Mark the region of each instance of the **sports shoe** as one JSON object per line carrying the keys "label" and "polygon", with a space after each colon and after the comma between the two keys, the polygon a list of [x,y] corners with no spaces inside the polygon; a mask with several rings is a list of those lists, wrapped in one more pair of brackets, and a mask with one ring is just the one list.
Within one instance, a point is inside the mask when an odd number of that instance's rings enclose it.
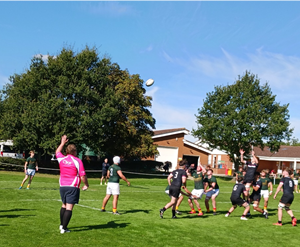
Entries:
{"label": "sports shoe", "polygon": [[197,216],[203,216],[203,212],[199,212]]}
{"label": "sports shoe", "polygon": [[99,184],[102,185],[102,183]]}
{"label": "sports shoe", "polygon": [[273,225],[280,226],[282,226],[282,223],[280,223],[276,222],[278,223],[273,223]]}
{"label": "sports shoe", "polygon": [[102,212],[106,212],[106,210],[104,209],[99,210]]}
{"label": "sports shoe", "polygon": [[107,185],[107,183],[104,184]]}
{"label": "sports shoe", "polygon": [[209,208],[206,212],[206,213],[210,213],[210,212]]}
{"label": "sports shoe", "polygon": [[177,216],[174,215],[172,218],[173,219],[177,219]]}
{"label": "sports shoe", "polygon": [[112,213],[115,215],[122,215],[117,211]]}
{"label": "sports shoe", "polygon": [[25,189],[30,190],[30,188],[28,187]]}
{"label": "sports shoe", "polygon": [[70,231],[69,229],[61,229],[60,233],[62,234],[67,233],[71,232]]}
{"label": "sports shoe", "polygon": [[160,217],[163,218],[163,213],[164,213],[163,209],[160,209]]}
{"label": "sports shoe", "polygon": [[179,215],[183,214],[179,211],[177,210],[176,210],[175,213]]}
{"label": "sports shoe", "polygon": [[264,212],[264,216],[267,220],[268,218],[268,213],[266,212]]}
{"label": "sports shoe", "polygon": [[213,212],[213,215],[217,215],[217,212]]}
{"label": "sports shoe", "polygon": [[62,230],[63,229],[63,225],[60,225],[59,228],[59,230]]}
{"label": "sports shoe", "polygon": [[230,215],[227,213],[226,212],[225,217],[228,217]]}
{"label": "sports shoe", "polygon": [[293,218],[292,223],[293,226],[296,226],[297,224],[297,219],[295,218]]}
{"label": "sports shoe", "polygon": [[188,212],[188,214],[196,214],[196,211],[190,210],[192,211]]}
{"label": "sports shoe", "polygon": [[22,186],[20,186],[19,189],[22,189]]}
{"label": "sports shoe", "polygon": [[240,219],[243,220],[249,220],[247,218],[242,216]]}
{"label": "sports shoe", "polygon": [[247,217],[251,216],[251,214],[249,211],[246,216],[249,216]]}

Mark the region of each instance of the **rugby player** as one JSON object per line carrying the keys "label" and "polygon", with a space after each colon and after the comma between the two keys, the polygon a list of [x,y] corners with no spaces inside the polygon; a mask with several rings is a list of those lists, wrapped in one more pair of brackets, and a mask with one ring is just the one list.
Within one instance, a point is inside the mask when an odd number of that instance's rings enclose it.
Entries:
{"label": "rugby player", "polygon": [[[262,170],[260,174],[260,181],[262,182],[261,193],[261,197],[265,198],[264,199],[264,211],[267,212],[268,201],[269,199],[269,195],[271,195],[273,190],[273,185],[271,180],[267,176],[267,172],[266,170]],[[270,187],[270,193],[268,189],[268,188]]]}
{"label": "rugby player", "polygon": [[219,192],[219,188],[216,177],[214,176],[213,175],[213,171],[212,169],[208,169],[206,175],[207,176],[204,180],[205,184],[204,187],[204,191],[206,195],[205,202],[207,212],[210,212],[209,205],[209,200],[212,199],[213,213],[213,215],[216,215],[216,197],[218,196]]}
{"label": "rugby player", "polygon": [[181,186],[188,194],[189,192],[186,188],[186,184],[187,174],[185,169],[186,165],[186,160],[181,160],[179,163],[179,168],[171,172],[167,179],[168,179],[168,184],[170,185],[169,190],[169,194],[171,197],[171,201],[165,205],[166,206],[161,209],[160,210],[160,216],[162,219],[164,213],[168,208],[172,207],[172,218],[175,219],[177,218],[175,214],[176,212],[176,206],[181,190]]}
{"label": "rugby player", "polygon": [[237,206],[243,206],[245,209],[240,219],[243,220],[248,220],[246,217],[246,216],[250,209],[248,202],[241,198],[242,193],[244,198],[244,196],[248,196],[248,192],[246,189],[244,184],[243,183],[243,177],[238,177],[237,181],[238,183],[234,185],[230,199],[232,203],[232,207],[229,210],[225,215],[225,217],[227,217],[235,210]]}
{"label": "rugby player", "polygon": [[292,225],[295,226],[297,225],[297,220],[294,216],[292,211],[290,207],[294,199],[294,193],[293,195],[294,187],[294,183],[292,179],[289,177],[292,175],[292,171],[288,168],[286,168],[282,173],[282,177],[276,191],[274,195],[274,199],[276,199],[276,197],[282,187],[283,189],[283,194],[280,200],[278,207],[278,222],[273,224],[273,225],[282,226],[282,209],[284,208],[286,211],[291,217],[292,221]]}

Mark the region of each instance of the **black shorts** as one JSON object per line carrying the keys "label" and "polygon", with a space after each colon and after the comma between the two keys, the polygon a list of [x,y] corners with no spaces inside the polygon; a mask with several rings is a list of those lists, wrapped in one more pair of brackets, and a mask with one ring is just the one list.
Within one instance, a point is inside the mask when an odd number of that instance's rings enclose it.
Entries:
{"label": "black shorts", "polygon": [[253,183],[254,179],[254,177],[246,177],[245,175],[244,180],[245,185],[247,183]]}
{"label": "black shorts", "polygon": [[281,203],[286,204],[292,204],[292,203],[294,199],[294,195],[292,194],[283,194],[283,195],[280,200]]}
{"label": "black shorts", "polygon": [[261,195],[259,194],[251,194],[250,197],[251,200],[252,198],[252,201],[260,201],[261,197]]}
{"label": "black shorts", "polygon": [[230,199],[232,203],[232,205],[237,205],[241,207],[246,201],[243,199],[239,197],[240,198],[230,198]]}
{"label": "black shorts", "polygon": [[172,184],[169,188],[169,195],[173,197],[178,198],[181,190],[181,187],[173,187]]}
{"label": "black shorts", "polygon": [[107,170],[102,170],[102,176],[105,177],[107,176]]}
{"label": "black shorts", "polygon": [[60,191],[61,199],[64,204],[68,203],[69,204],[78,204],[79,200],[80,193],[80,189],[79,188],[71,187],[60,187]]}

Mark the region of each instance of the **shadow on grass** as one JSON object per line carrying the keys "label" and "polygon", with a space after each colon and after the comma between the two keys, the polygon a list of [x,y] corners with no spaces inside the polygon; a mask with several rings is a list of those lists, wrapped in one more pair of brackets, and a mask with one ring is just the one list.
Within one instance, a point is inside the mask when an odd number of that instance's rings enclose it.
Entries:
{"label": "shadow on grass", "polygon": [[111,229],[119,228],[123,228],[127,227],[130,223],[116,223],[115,221],[111,221],[106,224],[94,225],[83,226],[79,227],[76,227],[68,228],[73,231],[71,232],[82,231],[93,230],[104,229],[113,228]]}
{"label": "shadow on grass", "polygon": [[2,226],[9,226],[9,224],[0,224],[0,228]]}
{"label": "shadow on grass", "polygon": [[23,211],[36,210],[34,209],[20,209],[16,208],[18,209],[12,209],[4,210],[0,210],[0,214],[2,212],[10,212]]}
{"label": "shadow on grass", "polygon": [[142,212],[148,214],[149,214],[150,211],[153,211],[151,210],[143,210],[137,209],[135,210],[130,210],[124,211],[124,214],[131,213],[135,213]]}
{"label": "shadow on grass", "polygon": [[128,187],[135,188],[144,189],[148,189],[149,191],[149,187],[145,187],[133,185],[127,186],[129,185],[120,184],[120,186]]}
{"label": "shadow on grass", "polygon": [[35,216],[37,215],[1,215],[0,218],[12,218],[25,217],[23,218],[27,217]]}

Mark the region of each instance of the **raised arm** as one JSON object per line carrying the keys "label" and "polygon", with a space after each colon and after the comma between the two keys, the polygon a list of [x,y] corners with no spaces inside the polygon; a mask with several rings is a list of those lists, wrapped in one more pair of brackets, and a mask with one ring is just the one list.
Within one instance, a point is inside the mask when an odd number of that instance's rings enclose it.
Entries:
{"label": "raised arm", "polygon": [[62,152],[64,146],[68,141],[66,134],[65,136],[64,134],[61,138],[61,142],[56,151],[56,153],[61,152]]}
{"label": "raised arm", "polygon": [[244,156],[245,151],[242,149],[240,149],[240,161],[245,164],[246,164],[246,160],[245,162],[243,155]]}
{"label": "raised arm", "polygon": [[258,164],[258,160],[256,156],[255,157],[255,153],[252,149],[252,158],[255,163]]}

